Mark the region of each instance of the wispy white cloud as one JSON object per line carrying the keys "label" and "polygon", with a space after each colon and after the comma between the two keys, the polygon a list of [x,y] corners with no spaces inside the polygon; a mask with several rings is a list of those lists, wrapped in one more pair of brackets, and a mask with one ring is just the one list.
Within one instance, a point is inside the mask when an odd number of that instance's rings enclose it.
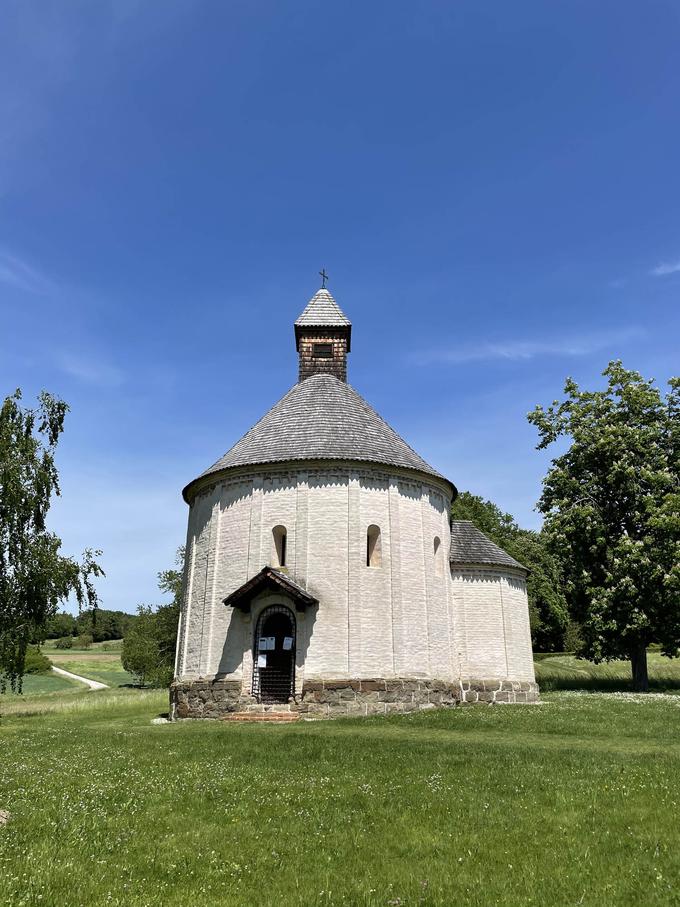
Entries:
{"label": "wispy white cloud", "polygon": [[105,387],[118,387],[125,381],[125,375],[119,368],[101,359],[93,359],[70,353],[59,353],[56,359],[56,365],[64,373],[85,383]]}
{"label": "wispy white cloud", "polygon": [[31,293],[45,294],[53,288],[53,284],[36,268],[18,256],[10,252],[5,248],[0,248],[0,282],[15,288]]}
{"label": "wispy white cloud", "polygon": [[575,357],[588,355],[603,349],[644,337],[645,333],[641,328],[633,327],[617,331],[586,334],[547,340],[532,340],[514,339],[448,348],[440,348],[412,353],[410,359],[417,364],[424,365],[439,363],[458,364],[477,361],[493,360],[524,361],[546,356],[556,356]]}
{"label": "wispy white cloud", "polygon": [[673,262],[662,263],[651,269],[650,274],[657,277],[669,275],[680,272],[680,260]]}

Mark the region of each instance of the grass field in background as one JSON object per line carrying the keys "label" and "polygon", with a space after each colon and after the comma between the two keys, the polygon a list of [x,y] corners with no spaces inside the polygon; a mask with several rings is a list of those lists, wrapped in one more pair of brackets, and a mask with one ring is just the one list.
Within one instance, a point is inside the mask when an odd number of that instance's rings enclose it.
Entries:
{"label": "grass field in background", "polygon": [[135,678],[123,669],[120,658],[120,651],[106,651],[92,648],[87,650],[45,650],[45,653],[55,666],[79,675],[103,682],[112,687],[135,685]]}
{"label": "grass field in background", "polygon": [[213,721],[152,725],[150,720],[168,707],[165,691],[115,690],[28,698],[0,722],[0,808],[12,812],[9,824],[0,828],[0,888],[3,905],[122,905],[126,907],[187,905],[438,905],[674,905],[679,903],[680,697],[551,692],[539,706],[477,706],[383,718],[252,725]]}
{"label": "grass field in background", "polygon": [[[536,678],[542,691],[565,689],[579,690],[626,691],[632,688],[630,661],[615,661],[597,665],[577,658],[573,655],[564,653],[554,654],[535,655],[535,664]],[[680,659],[669,659],[652,650],[648,652],[648,668],[650,680],[650,689],[658,691],[669,691],[680,690]]]}
{"label": "grass field in background", "polygon": [[[31,674],[23,676],[22,687],[22,695],[25,697],[31,697],[47,693],[58,693],[83,689],[86,688],[80,683],[60,676],[51,672],[47,672],[43,674]],[[8,693],[0,698],[0,714],[3,714],[3,707],[4,703],[7,699],[12,698],[15,694]]]}

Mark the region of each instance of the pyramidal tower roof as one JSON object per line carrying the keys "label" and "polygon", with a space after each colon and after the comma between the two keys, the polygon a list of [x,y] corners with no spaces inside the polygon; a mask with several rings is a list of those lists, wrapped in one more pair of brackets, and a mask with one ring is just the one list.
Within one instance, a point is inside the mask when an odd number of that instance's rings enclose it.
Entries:
{"label": "pyramidal tower roof", "polygon": [[351,323],[347,317],[342,311],[334,298],[326,288],[320,288],[311,299],[301,314],[295,322],[295,327],[350,327]]}

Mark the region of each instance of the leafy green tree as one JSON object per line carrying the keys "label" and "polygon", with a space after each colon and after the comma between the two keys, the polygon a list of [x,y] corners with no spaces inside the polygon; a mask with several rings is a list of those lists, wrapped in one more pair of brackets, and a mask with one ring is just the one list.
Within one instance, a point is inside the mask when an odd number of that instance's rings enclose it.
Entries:
{"label": "leafy green tree", "polygon": [[565,452],[555,457],[545,479],[539,507],[545,516],[545,527],[553,552],[560,558],[568,595],[581,626],[584,655],[597,662],[618,658],[630,658],[634,688],[648,690],[646,647],[652,642],[660,643],[664,655],[677,656],[680,645],[680,378],[671,379],[665,398],[652,382],[614,360],[605,370],[607,389],[583,392],[571,378],[566,380],[563,402],[555,401],[546,409],[538,405],[528,416],[539,432],[539,450],[558,442],[569,443]]}
{"label": "leafy green tree", "polygon": [[27,649],[24,667],[24,674],[42,674],[51,671],[52,667],[52,663],[37,646],[30,645]]}
{"label": "leafy green tree", "polygon": [[130,625],[136,620],[135,616],[122,611],[113,611],[98,607],[98,608],[85,610],[77,617],[77,633],[91,635],[94,642],[101,642],[116,639],[122,639]]}
{"label": "leafy green tree", "polygon": [[129,628],[124,638],[123,648],[121,657],[124,668],[137,677],[140,683],[149,683],[156,686],[167,686],[172,682],[183,581],[184,548],[179,548],[176,555],[176,567],[158,573],[160,591],[174,595],[171,604],[159,606],[155,611],[147,606],[140,606],[135,623]]}
{"label": "leafy green tree", "polygon": [[65,403],[46,392],[41,392],[37,409],[21,408],[21,391],[17,391],[5,399],[0,410],[0,692],[4,692],[8,684],[12,690],[20,690],[27,647],[44,629],[48,619],[56,614],[58,605],[74,594],[80,607],[86,603],[94,607],[98,603],[93,578],[104,574],[94,558],[101,553],[86,550],[80,562],[60,554],[61,540],[46,528],[46,518],[53,496],[60,493],[54,457],[68,407]]}
{"label": "leafy green tree", "polygon": [[69,613],[63,611],[55,614],[46,620],[43,637],[47,639],[55,639],[69,635],[74,635],[76,631],[76,619]]}
{"label": "leafy green tree", "polygon": [[562,649],[569,619],[569,614],[562,586],[562,580],[558,562],[548,549],[547,540],[543,533],[521,528],[509,513],[505,513],[491,501],[485,501],[482,497],[463,490],[450,507],[453,520],[469,520],[512,557],[528,568],[527,589],[531,627],[531,641],[538,651],[553,651]]}
{"label": "leafy green tree", "polygon": [[55,648],[60,650],[64,650],[73,648],[74,641],[74,637],[70,636],[66,636],[60,638],[55,641]]}
{"label": "leafy green tree", "polygon": [[159,658],[158,643],[155,633],[155,616],[149,606],[139,605],[137,612],[137,619],[128,631],[124,639],[121,655],[121,661],[124,669],[135,676],[140,685],[153,681],[158,669]]}
{"label": "leafy green tree", "polygon": [[93,643],[93,639],[91,635],[87,634],[82,634],[76,638],[76,646],[79,648],[89,649]]}

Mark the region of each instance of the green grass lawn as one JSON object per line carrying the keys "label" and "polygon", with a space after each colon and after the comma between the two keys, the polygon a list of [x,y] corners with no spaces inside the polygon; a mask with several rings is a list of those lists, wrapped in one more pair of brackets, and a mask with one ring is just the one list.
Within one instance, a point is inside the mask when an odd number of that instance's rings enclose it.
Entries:
{"label": "green grass lawn", "polygon": [[[22,687],[22,697],[31,697],[42,694],[51,693],[61,693],[67,691],[71,691],[84,689],[83,685],[78,682],[60,676],[54,673],[49,672],[42,674],[31,674],[23,676]],[[3,708],[3,703],[11,698],[15,698],[13,694],[9,693],[4,698],[0,698],[0,714],[2,714]]]}
{"label": "green grass lawn", "polygon": [[120,658],[120,651],[108,651],[93,647],[89,649],[51,650],[45,652],[54,665],[63,669],[91,679],[100,681],[112,687],[127,686],[135,684],[135,678],[123,669]]}
{"label": "green grass lawn", "polygon": [[0,724],[0,808],[12,811],[11,823],[0,829],[0,889],[3,905],[164,905],[443,905],[677,905],[680,901],[680,697],[550,692],[539,706],[478,706],[384,718],[253,725],[206,721],[151,725],[151,719],[168,706],[165,692],[117,690],[32,697],[13,705]]}

